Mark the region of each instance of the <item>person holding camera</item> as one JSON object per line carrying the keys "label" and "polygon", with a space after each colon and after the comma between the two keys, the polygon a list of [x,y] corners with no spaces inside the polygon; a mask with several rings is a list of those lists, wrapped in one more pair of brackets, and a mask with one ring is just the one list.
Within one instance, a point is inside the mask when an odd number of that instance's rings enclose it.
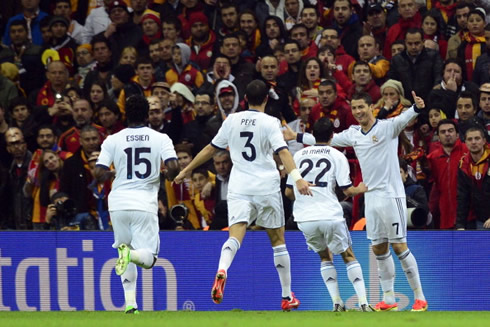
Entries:
{"label": "person holding camera", "polygon": [[[131,314],[139,313],[136,301],[137,265],[146,269],[152,268],[156,262],[160,244],[158,218],[158,193],[160,182],[161,163],[164,162],[167,169],[167,178],[172,181],[179,172],[176,153],[171,140],[168,135],[157,132],[146,126],[149,112],[149,103],[143,95],[133,95],[126,100],[126,115],[129,127],[109,136],[104,142],[95,167],[94,176],[98,184],[115,177],[108,200],[109,209],[115,239],[113,247],[118,249],[119,257],[116,262],[116,274],[121,276],[121,280],[124,290],[126,306],[125,312]],[[114,165],[114,170],[110,170],[111,165]]]}
{"label": "person holding camera", "polygon": [[47,206],[45,219],[46,223],[50,225],[54,229],[63,231],[76,230],[80,230],[80,222],[76,221],[77,211],[74,201],[70,199],[66,193],[62,192],[57,192],[51,196],[51,203]]}

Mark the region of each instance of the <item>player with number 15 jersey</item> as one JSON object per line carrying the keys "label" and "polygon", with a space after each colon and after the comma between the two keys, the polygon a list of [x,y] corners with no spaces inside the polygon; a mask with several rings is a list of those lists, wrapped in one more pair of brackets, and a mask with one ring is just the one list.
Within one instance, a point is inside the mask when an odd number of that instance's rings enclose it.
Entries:
{"label": "player with number 15 jersey", "polygon": [[102,150],[96,165],[103,165],[107,167],[114,163],[116,174],[109,197],[109,210],[138,210],[156,213],[158,209],[158,202],[157,198],[160,179],[161,160],[165,162],[177,158],[171,139],[167,135],[155,131],[147,127],[140,127],[132,128],[128,127],[115,134],[108,137],[102,145]]}

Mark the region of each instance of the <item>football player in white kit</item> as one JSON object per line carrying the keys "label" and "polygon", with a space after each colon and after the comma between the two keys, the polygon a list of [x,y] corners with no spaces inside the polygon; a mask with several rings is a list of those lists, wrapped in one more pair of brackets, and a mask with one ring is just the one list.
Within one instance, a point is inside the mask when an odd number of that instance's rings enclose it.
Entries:
{"label": "football player in white kit", "polygon": [[229,239],[223,244],[217,272],[211,294],[214,303],[221,303],[228,270],[236,253],[241,245],[247,228],[255,219],[257,225],[265,228],[269,237],[273,250],[275,266],[279,275],[282,289],[282,297],[281,308],[285,311],[297,308],[300,303],[291,291],[290,258],[285,244],[284,233],[285,220],[280,189],[280,176],[273,158],[273,152],[277,153],[286,169],[295,182],[299,193],[312,195],[308,183],[303,179],[296,167],[281,133],[279,119],[263,113],[268,100],[268,88],[263,81],[254,80],[246,87],[246,99],[249,105],[249,110],[229,115],[214,138],[175,179],[178,184],[193,170],[212,158],[213,154],[220,149],[230,148],[230,156],[233,163],[229,181],[228,192]]}
{"label": "football player in white kit", "polygon": [[395,299],[394,285],[395,271],[394,262],[389,248],[390,244],[399,259],[408,281],[414,293],[415,302],[412,307],[412,311],[426,311],[428,306],[422,288],[416,259],[407,247],[406,233],[407,227],[407,211],[404,187],[400,176],[397,151],[398,147],[398,137],[409,122],[417,116],[421,109],[425,108],[425,102],[412,91],[415,104],[400,115],[390,119],[378,120],[373,115],[372,97],[365,93],[354,94],[351,103],[352,114],[359,124],[333,136],[331,145],[338,147],[353,147],[360,164],[364,182],[369,190],[365,194],[365,210],[367,237],[372,241],[372,250],[376,256],[381,285],[383,292],[383,300],[376,305],[376,311],[395,311],[399,309]]}
{"label": "football player in white kit", "polygon": [[[118,249],[119,256],[115,268],[117,275],[121,275],[121,280],[124,290],[126,307],[125,312],[134,314],[139,313],[136,298],[137,265],[146,269],[152,268],[156,261],[160,246],[158,218],[158,202],[157,198],[160,181],[161,162],[165,163],[167,170],[167,176],[171,181],[179,171],[176,154],[171,140],[168,136],[146,127],[146,122],[148,117],[149,105],[144,96],[135,95],[128,98],[126,102],[126,115],[128,122],[128,128],[106,138],[102,145],[101,152],[98,158],[95,171],[95,178],[100,182],[115,176],[108,200],[109,210],[115,238],[113,247]],[[113,163],[115,170],[109,170]]]}
{"label": "football player in white kit", "polygon": [[298,151],[294,156],[294,160],[303,177],[316,186],[311,188],[314,197],[309,197],[299,194],[289,178],[287,183],[286,194],[291,200],[295,200],[293,208],[294,219],[298,224],[298,228],[302,231],[309,249],[319,254],[321,262],[321,274],[332,300],[334,312],[345,311],[345,307],[339,292],[337,274],[330,251],[334,254],[341,254],[346,265],[348,277],[352,284],[358,297],[360,311],[375,311],[367,302],[365,286],[361,266],[355,257],[351,247],[352,243],[341,205],[338,200],[335,191],[336,184],[340,187],[346,196],[353,196],[366,192],[368,188],[361,182],[356,188],[351,183],[349,165],[347,159],[340,151],[328,145],[333,134],[333,125],[328,118],[323,117],[314,124],[313,133],[316,140],[316,144]]}

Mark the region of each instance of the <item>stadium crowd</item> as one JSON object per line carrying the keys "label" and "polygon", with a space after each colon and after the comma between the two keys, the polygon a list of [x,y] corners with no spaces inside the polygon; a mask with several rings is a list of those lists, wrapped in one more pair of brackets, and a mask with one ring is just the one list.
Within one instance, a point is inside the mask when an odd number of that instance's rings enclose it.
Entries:
{"label": "stadium crowd", "polygon": [[[357,123],[351,112],[350,101],[356,92],[366,92],[372,97],[374,114],[379,120],[395,117],[412,105],[412,91],[425,100],[427,108],[399,135],[400,172],[405,185],[412,229],[490,229],[490,78],[490,23],[490,3],[477,0],[71,0],[3,0],[1,5],[0,30],[3,36],[0,51],[0,229],[35,230],[111,229],[106,197],[111,189],[111,182],[95,183],[94,168],[104,138],[125,128],[125,101],[134,93],[146,96],[150,105],[148,126],[169,136],[173,141],[181,170],[214,136],[229,114],[249,108],[244,95],[246,85],[254,79],[262,79],[270,90],[265,112],[283,121],[285,137],[293,154],[303,148],[302,139],[318,119],[328,116],[338,133]],[[218,151],[210,162],[198,168],[181,185],[162,180],[159,195],[160,228],[170,230],[224,229],[227,225],[227,188],[232,165],[228,151]],[[338,192],[350,228],[362,229],[363,197],[346,198]],[[356,186],[363,178],[352,148],[343,148],[351,166],[352,179]],[[283,197],[286,218],[292,214],[292,202]],[[135,163],[145,163],[144,153],[136,152]],[[284,167],[278,161],[278,172],[286,183]],[[287,228],[296,228],[291,218]]]}

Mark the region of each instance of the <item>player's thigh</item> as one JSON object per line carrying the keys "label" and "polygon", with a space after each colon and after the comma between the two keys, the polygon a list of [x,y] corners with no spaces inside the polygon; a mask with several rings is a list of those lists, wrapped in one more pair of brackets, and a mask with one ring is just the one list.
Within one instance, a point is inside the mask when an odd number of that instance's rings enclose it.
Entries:
{"label": "player's thigh", "polygon": [[386,214],[384,219],[388,233],[388,238],[390,243],[402,243],[406,242],[407,224],[407,217],[406,198],[390,198],[385,200],[389,205],[387,205],[386,210]]}
{"label": "player's thigh", "polygon": [[272,229],[283,227],[285,225],[285,221],[283,205],[282,197],[280,192],[259,196],[254,196],[254,204],[257,209],[257,220],[256,224],[265,228]]}
{"label": "player's thigh", "polygon": [[247,226],[251,224],[254,220],[256,216],[256,209],[253,203],[253,196],[234,193],[228,193],[227,197],[228,215],[228,226],[231,226],[235,224],[244,222],[247,223]]}
{"label": "player's thigh", "polygon": [[327,229],[327,222],[322,220],[320,221],[316,221],[298,222],[298,229],[302,232],[309,250],[311,250],[317,253],[324,251],[327,247],[327,241],[325,237],[325,232]]}
{"label": "player's thigh", "polygon": [[110,211],[111,222],[114,234],[114,239],[113,248],[118,248],[121,244],[125,244],[129,245],[132,240],[132,235],[130,226],[131,222],[131,211],[120,210],[118,211]]}
{"label": "player's thigh", "polygon": [[158,217],[156,213],[152,213],[144,211],[132,211],[132,218],[131,228],[132,236],[131,247],[134,249],[148,249],[155,255],[159,254],[160,243],[159,232]]}
{"label": "player's thigh", "polygon": [[324,230],[326,241],[327,239],[327,245],[333,254],[339,254],[345,252],[352,244],[351,237],[347,226],[344,219],[340,220],[332,220],[328,221],[327,228],[325,232]]}
{"label": "player's thigh", "polygon": [[385,215],[384,212],[384,208],[386,199],[376,196],[376,194],[370,194],[369,192],[365,194],[365,206],[366,228],[367,238],[371,240],[374,244],[377,242],[382,242],[380,243],[388,242],[388,232],[384,219]]}

